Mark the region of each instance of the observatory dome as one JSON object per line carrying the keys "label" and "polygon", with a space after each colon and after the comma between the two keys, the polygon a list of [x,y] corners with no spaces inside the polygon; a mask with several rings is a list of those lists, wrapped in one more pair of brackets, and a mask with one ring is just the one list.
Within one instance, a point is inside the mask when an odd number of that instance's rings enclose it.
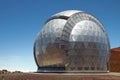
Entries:
{"label": "observatory dome", "polygon": [[68,10],[56,14],[50,17],[45,23],[43,27],[36,37],[34,44],[34,55],[36,63],[38,67],[38,72],[62,72],[60,71],[67,72],[105,72],[109,71],[109,63],[110,47],[109,40],[106,32],[103,26],[99,20],[97,18],[90,14],[82,11],[74,10]]}

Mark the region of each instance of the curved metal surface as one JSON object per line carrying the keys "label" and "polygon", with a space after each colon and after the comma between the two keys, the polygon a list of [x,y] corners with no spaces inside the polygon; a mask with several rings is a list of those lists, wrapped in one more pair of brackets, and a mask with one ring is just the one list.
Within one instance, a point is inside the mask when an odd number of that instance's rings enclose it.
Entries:
{"label": "curved metal surface", "polygon": [[54,16],[65,16],[69,17],[74,14],[79,12],[83,12],[84,11],[74,10],[65,10],[67,11],[63,11],[53,15]]}
{"label": "curved metal surface", "polygon": [[[37,37],[35,41],[35,46],[34,44],[35,49],[34,53],[37,65],[42,69],[42,66],[45,70],[46,68],[47,67],[58,67],[57,69],[60,67],[65,67],[66,71],[77,71],[89,72],[87,71],[94,72],[107,72],[108,70],[109,59],[110,51],[110,46],[107,34],[103,26],[100,22],[100,21],[90,14],[81,11],[71,10],[72,11],[68,10],[69,11],[64,11],[54,15],[52,16],[58,18],[52,18],[48,20]],[[67,19],[63,19],[63,17],[61,18],[60,16],[64,16],[68,17]]]}

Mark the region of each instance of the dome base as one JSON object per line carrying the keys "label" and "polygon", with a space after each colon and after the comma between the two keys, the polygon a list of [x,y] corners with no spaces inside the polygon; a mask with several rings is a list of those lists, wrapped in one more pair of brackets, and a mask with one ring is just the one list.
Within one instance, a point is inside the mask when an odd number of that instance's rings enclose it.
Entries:
{"label": "dome base", "polygon": [[37,73],[38,72],[65,72],[65,67],[38,67]]}

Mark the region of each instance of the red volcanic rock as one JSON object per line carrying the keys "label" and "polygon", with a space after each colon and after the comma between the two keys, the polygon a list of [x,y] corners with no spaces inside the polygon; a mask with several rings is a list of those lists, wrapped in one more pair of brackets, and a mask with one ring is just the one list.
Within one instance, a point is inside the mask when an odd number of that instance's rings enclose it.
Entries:
{"label": "red volcanic rock", "polygon": [[120,72],[120,47],[116,48],[111,49],[110,62],[110,72]]}
{"label": "red volcanic rock", "polygon": [[19,73],[15,74],[11,74],[5,75],[0,75],[0,80],[120,80],[120,74],[116,73],[118,74],[114,73]]}

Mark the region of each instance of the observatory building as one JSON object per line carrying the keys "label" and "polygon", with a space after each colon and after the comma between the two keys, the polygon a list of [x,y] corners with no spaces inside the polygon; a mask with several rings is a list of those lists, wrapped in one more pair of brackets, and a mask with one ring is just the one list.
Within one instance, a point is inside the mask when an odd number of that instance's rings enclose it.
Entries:
{"label": "observatory building", "polygon": [[35,40],[34,45],[34,56],[36,63],[38,67],[38,72],[108,72],[109,70],[109,62],[110,50],[110,46],[108,36],[102,24],[101,23],[97,18],[90,14],[82,11],[74,10],[68,10],[56,14],[50,17],[45,23],[45,24],[41,30],[38,34]]}

